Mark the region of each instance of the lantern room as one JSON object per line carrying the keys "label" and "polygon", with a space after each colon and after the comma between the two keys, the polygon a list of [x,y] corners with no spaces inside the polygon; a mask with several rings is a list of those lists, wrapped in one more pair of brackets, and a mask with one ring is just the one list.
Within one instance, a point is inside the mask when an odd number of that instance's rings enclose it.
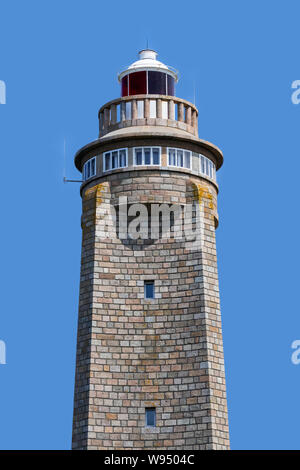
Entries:
{"label": "lantern room", "polygon": [[119,74],[118,78],[121,85],[121,96],[124,97],[126,96],[152,94],[159,95],[175,96],[175,85],[178,81],[178,74],[176,70],[169,66],[168,66],[157,60],[157,54],[154,50],[146,49],[139,52],[139,59],[128,67],[128,68]]}

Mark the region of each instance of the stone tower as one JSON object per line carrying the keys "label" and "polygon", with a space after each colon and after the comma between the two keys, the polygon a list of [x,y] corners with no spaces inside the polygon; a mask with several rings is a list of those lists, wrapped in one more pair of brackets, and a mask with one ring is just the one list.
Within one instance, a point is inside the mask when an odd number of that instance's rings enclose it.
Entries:
{"label": "stone tower", "polygon": [[[215,234],[218,223],[216,170],[222,165],[222,153],[216,146],[198,138],[198,110],[193,104],[175,96],[175,86],[178,79],[176,71],[157,60],[157,53],[148,49],[140,52],[138,60],[120,74],[121,97],[105,104],[99,111],[99,138],[80,149],[75,156],[75,165],[82,174],[82,250],[73,429],[73,449],[228,449],[229,441]],[[189,215],[187,227],[194,230],[196,243],[191,242],[190,233],[177,236],[176,227],[182,227]]]}

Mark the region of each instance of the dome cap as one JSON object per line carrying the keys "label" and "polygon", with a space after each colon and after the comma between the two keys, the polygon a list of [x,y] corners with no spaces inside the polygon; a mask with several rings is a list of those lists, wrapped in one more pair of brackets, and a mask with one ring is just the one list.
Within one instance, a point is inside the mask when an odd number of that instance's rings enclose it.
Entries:
{"label": "dome cap", "polygon": [[144,49],[139,52],[139,59],[133,63],[125,70],[118,75],[118,79],[120,82],[122,78],[128,74],[139,71],[150,70],[164,72],[170,75],[174,78],[177,83],[178,81],[178,72],[173,68],[164,64],[157,60],[157,52],[153,50],[149,49]]}

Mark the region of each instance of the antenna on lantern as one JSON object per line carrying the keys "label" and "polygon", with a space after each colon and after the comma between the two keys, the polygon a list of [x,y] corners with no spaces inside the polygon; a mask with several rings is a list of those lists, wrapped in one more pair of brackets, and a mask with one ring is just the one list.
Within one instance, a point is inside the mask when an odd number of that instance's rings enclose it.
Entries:
{"label": "antenna on lantern", "polygon": [[193,100],[194,100],[193,104],[196,105],[196,89],[195,80],[194,78],[193,85]]}

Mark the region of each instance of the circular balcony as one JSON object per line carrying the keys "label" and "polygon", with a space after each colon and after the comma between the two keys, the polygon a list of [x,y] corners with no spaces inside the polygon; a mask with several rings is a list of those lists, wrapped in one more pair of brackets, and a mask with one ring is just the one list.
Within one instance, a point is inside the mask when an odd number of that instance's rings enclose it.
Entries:
{"label": "circular balcony", "polygon": [[99,137],[102,137],[110,132],[127,127],[138,126],[161,126],[175,128],[185,131],[197,137],[198,137],[198,110],[192,103],[173,96],[157,95],[136,95],[119,98],[111,101],[100,108],[99,113]]}

